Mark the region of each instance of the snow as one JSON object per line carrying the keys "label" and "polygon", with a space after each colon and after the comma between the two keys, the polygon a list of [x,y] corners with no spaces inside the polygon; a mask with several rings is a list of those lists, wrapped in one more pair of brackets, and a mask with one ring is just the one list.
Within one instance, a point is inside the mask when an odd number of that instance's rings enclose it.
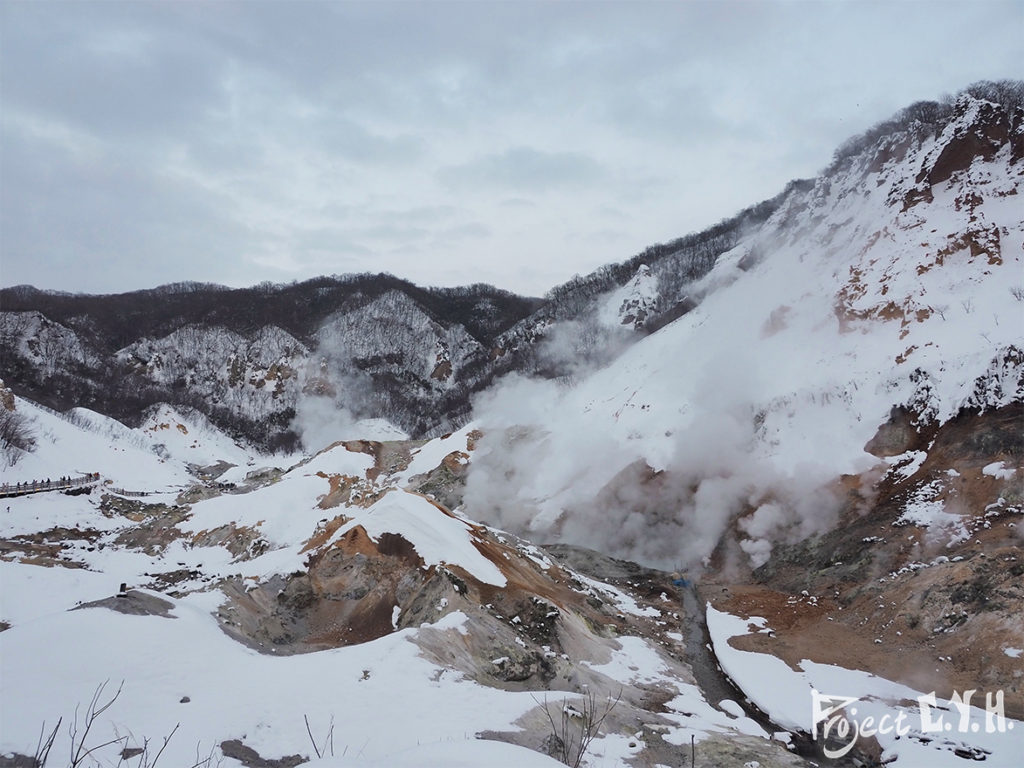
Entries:
{"label": "snow", "polygon": [[574,577],[587,586],[590,591],[612,601],[620,611],[641,617],[661,618],[662,612],[652,606],[642,607],[629,595],[612,585],[592,579],[582,574],[577,573]]}
{"label": "snow", "polygon": [[[110,596],[117,586],[111,576],[93,571],[69,568],[42,568],[38,566],[13,562],[3,562],[0,571],[3,575],[3,588],[0,592],[0,619],[14,626],[29,624],[43,617],[66,610],[79,601],[88,602]],[[68,596],[74,596],[75,601],[71,602]]]}
{"label": "snow", "polygon": [[[434,321],[404,292],[389,290],[358,309],[337,312],[326,319],[316,334],[318,347],[347,368],[352,360],[372,357],[384,349],[396,351],[399,362],[381,367],[404,373],[412,373],[440,388],[447,385],[429,378],[441,361],[450,362],[453,372],[458,371],[469,357],[482,351],[481,344],[457,323],[446,329]],[[403,318],[401,325],[393,322],[395,317]]]}
{"label": "snow", "polygon": [[297,469],[304,474],[311,475],[318,473],[323,473],[328,475],[337,474],[355,477],[364,476],[368,470],[374,466],[374,458],[368,454],[347,449],[344,445],[336,445],[318,453]]}
{"label": "snow", "polygon": [[251,339],[220,326],[208,327],[196,324],[183,326],[158,339],[143,338],[114,353],[119,363],[143,366],[145,375],[156,382],[167,385],[183,379],[192,393],[217,402],[237,415],[253,419],[264,419],[295,406],[299,392],[305,383],[305,364],[311,355],[310,350],[283,329],[275,326],[261,327]]}
{"label": "snow", "polygon": [[1006,466],[1004,461],[989,463],[982,470],[983,474],[998,479],[1009,479],[1013,477],[1016,472],[1014,468]]}
{"label": "snow", "polygon": [[595,670],[603,673],[616,680],[643,683],[654,683],[664,679],[665,666],[655,650],[642,637],[624,636],[617,639],[621,647],[612,651],[610,660],[603,664],[583,663]]}
{"label": "snow", "polygon": [[195,503],[190,520],[179,525],[182,530],[193,533],[233,524],[237,526],[258,526],[263,536],[277,547],[292,545],[306,539],[316,527],[317,522],[326,516],[324,511],[314,506],[317,496],[328,491],[327,480],[313,475],[304,474],[297,476],[288,476],[284,480],[262,489],[255,497],[251,494],[225,495]]}
{"label": "snow", "polygon": [[745,717],[745,712],[739,704],[731,700],[726,699],[719,702],[719,707],[735,717]]}
{"label": "snow", "polygon": [[[335,445],[254,492],[224,495],[195,502],[180,529],[187,534],[224,525],[255,527],[273,549],[249,561],[236,563],[224,547],[194,547],[179,539],[155,556],[109,544],[126,521],[97,513],[97,497],[45,493],[10,499],[11,512],[0,517],[0,534],[11,537],[60,528],[99,531],[104,548],[64,533],[64,556],[85,564],[87,568],[44,567],[0,560],[0,619],[12,626],[0,635],[0,704],[4,712],[0,752],[33,752],[41,724],[72,717],[77,704],[84,705],[105,680],[108,696],[124,681],[122,694],[96,726],[96,734],[109,739],[115,729],[159,740],[180,723],[163,759],[171,765],[186,765],[224,739],[239,738],[266,757],[310,752],[303,714],[322,732],[333,716],[339,756],[313,763],[326,766],[441,765],[552,765],[550,758],[506,744],[476,741],[473,734],[485,730],[516,730],[515,719],[536,705],[530,696],[489,689],[455,675],[446,676],[420,656],[411,628],[356,647],[282,658],[261,655],[224,635],[212,614],[222,599],[219,592],[194,592],[172,602],[172,617],[124,615],[101,607],[69,611],[77,605],[113,596],[122,580],[135,588],[156,573],[183,567],[202,571],[201,580],[179,584],[179,589],[202,588],[202,579],[232,574],[266,576],[301,567],[299,550],[327,513],[316,505],[329,486],[324,473],[364,478],[374,458]],[[75,424],[19,399],[18,405],[37,425],[39,448],[17,468],[57,476],[79,457],[121,484],[144,489],[192,485],[183,465],[192,444],[168,446],[164,459],[146,448],[138,433],[94,414],[79,414]],[[422,497],[396,490],[368,510],[357,510],[372,536],[387,530],[406,536],[429,563],[449,562],[492,584],[504,585],[502,574],[474,548],[470,524],[447,516]],[[215,433],[203,434],[203,461],[247,456]],[[455,610],[433,625],[432,630],[466,634],[466,616]],[[67,730],[60,729],[54,754],[67,751]],[[165,409],[153,415],[161,420],[175,417]],[[37,662],[42,647],[47,648],[45,664]],[[179,420],[194,438],[193,423]]]}
{"label": "snow", "polygon": [[[851,697],[858,700],[847,711],[864,723],[869,716],[878,725],[887,714],[891,723],[901,712],[909,726],[910,738],[899,738],[895,731],[877,734],[885,760],[896,758],[892,765],[913,768],[921,764],[940,768],[961,768],[962,760],[951,749],[962,744],[990,751],[992,765],[1012,765],[1024,748],[1024,722],[1006,718],[1004,731],[985,732],[984,727],[964,733],[948,729],[939,737],[922,731],[921,711],[904,703],[917,701],[925,694],[908,686],[858,670],[803,659],[796,669],[770,654],[738,650],[729,643],[730,638],[749,634],[751,627],[760,632],[767,629],[767,621],[763,617],[742,618],[715,609],[708,603],[707,624],[716,655],[722,668],[743,693],[779,725],[812,733],[812,689],[823,695]],[[972,706],[969,710],[970,720],[976,724],[987,722],[985,710]]]}
{"label": "snow", "polygon": [[947,547],[966,539],[969,534],[961,516],[947,510],[945,501],[937,497],[942,491],[941,479],[917,487],[909,496],[899,517],[892,524],[898,526],[911,524],[926,529],[933,537],[944,533],[948,538]]}
{"label": "snow", "polygon": [[220,461],[244,466],[255,460],[257,453],[245,450],[212,424],[203,414],[196,412],[184,415],[170,405],[160,404],[150,409],[138,430],[149,438],[152,444],[162,445],[169,455],[180,461],[201,466],[213,465]]}
{"label": "snow", "polygon": [[[505,463],[498,440],[488,443],[493,473],[471,468],[469,501],[476,477],[493,484],[502,503],[541,536],[558,525],[606,545],[625,540],[651,545],[630,554],[673,564],[706,556],[738,505],[758,506],[744,524],[751,557],[765,557],[776,519],[805,533],[827,524],[827,512],[809,493],[823,483],[879,465],[863,448],[896,405],[913,404],[922,417],[944,422],[965,405],[994,408],[1021,396],[1022,368],[999,356],[1021,340],[1021,305],[1007,288],[1021,274],[1024,225],[1006,152],[932,188],[932,197],[904,211],[899,204],[921,167],[968,123],[968,113],[869,179],[854,165],[806,192],[796,188],[763,228],[751,230],[686,292],[701,300],[696,309],[635,344],[609,366],[581,373],[573,386],[505,383],[515,408],[487,413],[462,429],[414,448],[409,467],[381,483],[401,486],[467,447],[473,428],[528,426],[524,450]],[[156,555],[112,545],[125,520],[98,512],[96,496],[42,494],[12,499],[0,531],[7,538],[64,528],[62,557],[86,568],[43,567],[0,559],[0,619],[12,626],[0,634],[0,751],[32,752],[42,722],[70,716],[107,679],[109,692],[124,680],[122,695],[97,726],[108,737],[114,727],[157,739],[181,722],[163,763],[183,766],[222,739],[241,738],[265,757],[311,752],[303,715],[322,733],[333,717],[339,754],[309,763],[316,768],[362,766],[557,765],[540,754],[473,737],[482,730],[515,730],[517,719],[536,705],[530,693],[489,689],[426,661],[413,641],[422,628],[407,628],[362,645],[281,658],[259,654],[224,635],[212,614],[224,598],[206,582],[227,576],[263,578],[303,568],[307,540],[334,511],[319,508],[333,474],[356,479],[359,492],[386,490],[367,479],[374,458],[336,446],[307,460],[262,457],[232,441],[197,415],[158,405],[137,430],[82,408],[64,416],[18,399],[37,433],[38,449],[3,474],[7,482],[98,471],[111,486],[147,492],[169,505],[194,482],[186,464],[234,463],[221,480],[242,484],[250,471],[276,462],[285,469],[256,491],[191,502],[177,539]],[[253,342],[221,329],[185,328],[121,351],[120,358],[141,357],[154,381],[170,381],[186,372],[249,418],[278,412],[297,396],[291,384],[277,400],[271,366],[290,366],[301,384],[309,351],[280,329],[267,329]],[[768,628],[766,619],[731,616],[707,606],[707,626],[722,668],[778,726],[811,731],[811,690],[857,697],[862,716],[905,712],[921,692],[867,673],[803,659],[794,667],[771,655],[737,650],[729,639]],[[479,527],[398,486],[367,508],[346,507],[336,538],[360,525],[372,539],[391,532],[408,540],[427,566],[457,566],[485,584],[506,587],[505,575],[480,549]],[[698,688],[679,679],[652,642],[622,636],[600,661],[582,661],[590,672],[675,693],[665,705],[666,742],[682,745],[714,733],[768,736],[733,700],[711,707]],[[384,315],[409,314],[405,365],[428,377],[440,360],[459,368],[479,346],[460,327],[444,330],[393,291],[323,326],[318,341],[345,357],[375,353],[390,343]],[[653,470],[671,470],[697,491],[672,506],[681,516],[666,536],[628,509],[628,493],[601,510],[592,503],[617,473],[641,461]],[[990,765],[1012,765],[1024,749],[1024,724],[1011,720],[1012,732],[944,734],[930,741],[879,736],[884,758],[905,766],[960,766],[949,745],[962,742],[991,751]],[[172,603],[172,617],[126,615],[101,608],[68,610],[181,567],[201,572]],[[967,534],[939,480],[911,488],[898,522],[957,538]],[[37,362],[51,368],[88,355],[71,332],[34,313],[3,317],[29,355],[32,338],[58,340],[61,355]],[[630,283],[604,297],[598,319],[609,326],[658,302],[657,279],[643,266]],[[251,529],[269,549],[239,562],[226,548],[193,546],[194,535],[224,526]],[[636,754],[635,736],[608,732],[595,742],[592,765],[624,765]],[[632,616],[658,617],[618,589],[584,579]],[[928,456],[916,450],[884,460],[908,484]],[[454,610],[429,627],[431,632],[469,633],[467,615]],[[983,467],[982,474],[1004,481],[1017,472],[1001,460]],[[398,438],[390,424],[362,422],[367,437]],[[961,205],[963,189],[977,190],[980,203]],[[1000,252],[971,253],[991,246],[992,232],[999,232]],[[54,754],[66,754],[67,730],[61,729]],[[754,265],[740,264],[754,249],[765,255]],[[475,516],[487,510],[467,503],[460,514]],[[522,551],[542,566],[549,560],[527,547]],[[238,389],[225,385],[236,368],[241,371]],[[1003,654],[1017,660],[1024,650],[1007,646]],[[585,510],[574,530],[573,509]]]}
{"label": "snow", "polygon": [[409,440],[408,434],[384,418],[368,418],[357,420],[352,429],[361,439],[377,441]]}
{"label": "snow", "polygon": [[97,472],[116,486],[136,490],[168,490],[189,484],[191,480],[185,468],[176,462],[167,461],[152,451],[143,436],[108,417],[80,408],[67,418],[21,398],[17,398],[16,409],[27,417],[36,435],[37,449],[25,455],[13,468],[4,469],[3,480],[10,483]]}
{"label": "snow", "polygon": [[[928,138],[877,172],[868,172],[865,158],[816,181],[810,190],[796,188],[764,225],[749,232],[686,292],[701,299],[695,309],[634,344],[610,364],[581,373],[571,387],[505,382],[506,398],[484,398],[492,407],[475,415],[486,436],[471,468],[466,513],[499,525],[548,537],[570,528],[576,509],[585,545],[667,568],[697,562],[712,550],[730,509],[762,497],[776,498],[780,528],[798,522],[804,532],[828,527],[827,504],[806,501],[811,494],[843,474],[858,475],[879,462],[864,449],[896,405],[919,405],[922,417],[945,422],[967,404],[992,409],[1021,396],[1024,386],[1022,367],[1002,359],[1009,346],[1022,347],[1022,305],[1008,289],[1024,270],[1024,228],[1019,203],[1020,174],[1004,152],[933,187],[931,195],[904,212],[902,200],[922,168],[952,134]],[[706,492],[678,503],[675,523],[695,533],[682,541],[635,527],[624,537],[631,513],[628,504],[612,508],[600,523],[585,518],[612,477],[637,462],[688,480]],[[528,449],[497,445],[491,432],[518,426],[535,430]],[[775,531],[767,524],[749,554],[762,557]],[[924,457],[915,452],[897,467],[905,477],[913,473]],[[754,249],[763,255],[754,265],[739,265]],[[496,492],[476,494],[474,475]],[[971,206],[962,203],[967,191],[978,198]],[[631,549],[614,549],[625,538]],[[953,121],[963,128],[968,114]],[[998,248],[990,234],[999,231]]]}
{"label": "snow", "polygon": [[454,452],[468,452],[467,441],[468,435],[476,429],[475,423],[471,422],[459,430],[446,436],[429,440],[412,451],[410,463],[408,467],[395,475],[396,481],[404,485],[418,475],[429,472],[438,467],[447,456]]}
{"label": "snow", "polygon": [[915,474],[922,465],[928,454],[924,451],[908,451],[908,452],[895,456],[885,458],[885,460],[892,468],[892,472],[904,479],[909,478]]}
{"label": "snow", "polygon": [[[550,758],[510,745],[475,740],[475,732],[515,730],[517,718],[537,705],[532,695],[486,688],[425,661],[411,640],[420,629],[407,628],[367,644],[301,656],[263,656],[224,635],[213,615],[223,599],[218,591],[202,591],[204,580],[230,575],[265,577],[301,566],[300,548],[327,513],[316,505],[328,488],[327,474],[364,478],[374,459],[337,446],[297,465],[257,491],[197,500],[179,529],[187,535],[154,555],[109,544],[126,521],[98,514],[96,497],[42,494],[11,499],[12,513],[0,519],[0,529],[7,537],[60,527],[99,530],[104,548],[65,538],[65,554],[90,569],[50,568],[0,560],[0,618],[12,626],[0,635],[0,701],[5,712],[0,751],[32,752],[41,724],[73,716],[74,705],[85,703],[106,679],[108,695],[124,680],[124,690],[96,727],[106,739],[115,731],[159,740],[180,722],[163,760],[179,765],[228,738],[239,738],[266,757],[311,753],[303,715],[321,735],[334,717],[336,755],[310,764],[328,766],[554,765]],[[448,515],[422,496],[394,488],[368,509],[347,507],[348,525],[363,525],[371,537],[394,531],[409,540],[428,564],[459,566],[482,581],[503,587],[505,577],[474,545],[474,524]],[[674,684],[654,648],[638,638],[626,638],[600,669],[614,678],[675,685],[685,715],[668,713],[693,730],[692,712],[703,707],[710,713],[698,733],[751,727],[703,705],[698,689]],[[180,590],[197,590],[171,602],[171,617],[125,615],[102,608],[68,611],[77,605],[112,596],[122,580],[136,589],[154,574],[179,568],[201,570],[201,578],[177,585]],[[255,528],[272,549],[257,557],[238,563],[224,547],[192,547],[189,535],[223,525]],[[44,454],[79,437],[96,458],[109,438],[56,419],[40,448]],[[154,461],[182,480],[189,478],[174,457],[163,460],[140,448],[120,458],[128,475],[141,478]],[[603,761],[618,764],[638,749],[627,738],[610,733],[594,744]],[[429,627],[432,632],[468,633],[466,614],[454,610]],[[46,664],[31,663],[41,646],[47,648]],[[60,731],[55,752],[67,749],[67,732]]]}
{"label": "snow", "polygon": [[676,682],[674,687],[679,693],[664,705],[671,719],[675,720],[678,726],[666,732],[663,737],[667,742],[677,745],[689,745],[691,734],[698,743],[713,733],[737,733],[764,738],[770,737],[756,722],[745,716],[737,717],[731,713],[726,713],[710,705],[697,686]]}
{"label": "snow", "polygon": [[457,610],[447,614],[431,625],[434,629],[441,630],[449,629],[455,631],[464,636],[469,633],[465,626],[468,620],[468,616],[461,611]]}
{"label": "snow", "polygon": [[374,539],[385,533],[399,534],[413,545],[426,566],[446,564],[461,567],[481,582],[501,586],[506,585],[506,578],[497,566],[481,554],[474,544],[471,526],[461,519],[448,515],[421,495],[394,489],[366,510],[349,509],[351,520],[339,529],[332,540],[336,540],[355,527],[360,526]]}
{"label": "snow", "polygon": [[658,302],[658,281],[647,265],[640,265],[632,279],[620,288],[613,290],[604,298],[598,309],[598,319],[603,325],[614,328],[626,325],[640,325],[638,313],[650,314]]}
{"label": "snow", "polygon": [[[408,629],[362,645],[320,653],[277,658],[261,655],[233,641],[220,630],[210,612],[218,598],[200,593],[173,602],[173,618],[126,615],[97,607],[75,611],[53,610],[0,633],[0,698],[3,702],[4,726],[0,735],[0,751],[32,752],[41,723],[72,717],[75,704],[87,703],[97,686],[108,680],[107,694],[124,681],[123,693],[97,725],[96,735],[109,738],[113,728],[159,739],[180,723],[164,757],[170,765],[190,765],[198,744],[204,752],[225,738],[240,738],[265,757],[311,753],[303,715],[322,730],[333,716],[336,743],[361,756],[351,763],[325,761],[325,765],[413,765],[425,744],[424,765],[443,758],[445,742],[459,743],[453,754],[508,761],[520,756],[519,751],[498,746],[464,746],[481,729],[514,730],[513,720],[535,705],[528,693],[510,693],[436,674],[438,668],[421,658]],[[30,569],[3,562],[3,612],[8,611],[8,594],[19,594],[19,602],[50,601],[68,582],[60,569]],[[54,754],[66,753],[67,733],[60,729]],[[522,756],[523,765],[550,765],[527,754]],[[25,663],[46,647],[46,663]],[[75,593],[64,591],[67,608]]]}
{"label": "snow", "polygon": [[748,634],[749,627],[763,628],[767,621],[761,617],[741,618],[715,610],[709,603],[707,610],[707,626],[716,656],[724,672],[737,683],[745,695],[762,710],[769,713],[775,723],[787,728],[810,731],[810,707],[806,685],[793,686],[794,671],[784,662],[774,656],[738,651],[728,644],[728,638]]}
{"label": "snow", "polygon": [[385,760],[339,757],[316,760],[303,764],[309,768],[479,768],[484,765],[490,768],[558,768],[562,763],[532,750],[501,742],[470,739],[452,739],[419,745],[413,748],[388,754]]}
{"label": "snow", "polygon": [[[605,663],[581,662],[593,670],[599,672],[624,685],[640,685],[676,693],[664,706],[662,716],[672,724],[662,731],[662,737],[666,742],[677,745],[689,745],[691,736],[699,743],[713,734],[733,735],[737,733],[763,738],[770,737],[756,722],[745,716],[742,710],[727,713],[710,705],[698,687],[682,681],[669,670],[656,648],[650,641],[634,636],[623,636],[616,639],[617,648],[613,648]],[[592,751],[595,765],[630,765],[627,761],[635,757],[637,748],[628,745],[638,738],[626,738],[621,734],[608,733],[596,739]],[[600,699],[597,703],[599,709],[605,702]]]}

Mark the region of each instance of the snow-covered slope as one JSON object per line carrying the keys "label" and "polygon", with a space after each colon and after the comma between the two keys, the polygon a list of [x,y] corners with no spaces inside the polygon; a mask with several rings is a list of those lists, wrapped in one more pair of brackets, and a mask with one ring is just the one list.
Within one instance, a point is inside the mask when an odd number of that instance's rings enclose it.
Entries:
{"label": "snow-covered slope", "polygon": [[[938,768],[960,768],[966,759],[1011,767],[1024,747],[1024,722],[1006,718],[1002,712],[986,710],[980,698],[972,704],[967,693],[967,704],[948,701],[866,672],[804,659],[797,670],[770,654],[739,650],[730,644],[731,638],[773,632],[764,617],[739,618],[708,606],[707,625],[719,661],[738,687],[777,723],[811,732],[829,733],[833,755],[844,756],[856,741],[858,733],[850,731],[839,734],[833,712],[825,721],[812,721],[813,714],[827,711],[836,704],[830,699],[844,695],[850,699],[836,711],[852,718],[877,738],[884,762]],[[930,700],[935,706],[926,710],[920,699]],[[817,709],[807,704],[819,696]]]}
{"label": "snow-covered slope", "polygon": [[[488,433],[469,477],[468,513],[539,536],[561,536],[665,566],[707,558],[734,513],[746,509],[750,558],[763,563],[774,539],[821,530],[832,522],[833,505],[818,489],[844,474],[860,474],[878,461],[864,449],[895,406],[908,406],[919,423],[944,422],[965,407],[992,409],[1024,397],[1020,349],[1024,348],[1024,223],[1018,194],[1024,169],[1019,155],[1020,117],[1010,139],[1010,116],[1002,106],[963,95],[938,136],[912,124],[839,163],[809,189],[794,189],[768,221],[719,258],[713,270],[690,289],[704,298],[694,310],[628,349],[621,357],[570,389],[543,382],[513,381],[481,400],[480,425]],[[525,425],[534,431],[525,441],[497,430]],[[956,169],[942,172],[941,158],[967,154]],[[641,465],[664,476],[622,477]],[[991,150],[975,151],[980,135]]]}
{"label": "snow-covered slope", "polygon": [[[244,457],[239,447],[168,408],[154,410],[146,429],[135,431],[83,411],[71,422],[18,400],[39,431],[38,461],[89,455],[92,467],[151,496],[127,498],[104,485],[88,494],[41,493],[7,499],[12,509],[0,519],[0,575],[1,753],[32,754],[41,728],[47,735],[60,717],[53,755],[65,755],[80,738],[99,748],[96,759],[115,762],[120,749],[159,743],[174,730],[163,759],[187,766],[212,754],[216,763],[233,766],[239,749],[255,750],[265,759],[312,754],[311,731],[322,747],[333,725],[333,754],[317,766],[554,765],[556,761],[513,744],[542,749],[549,725],[537,687],[564,690],[567,704],[550,703],[555,714],[588,690],[624,697],[590,752],[601,764],[618,765],[645,749],[645,739],[687,745],[690,737],[752,756],[787,755],[755,722],[713,708],[662,644],[678,642],[665,629],[673,611],[666,580],[649,584],[653,604],[564,568],[529,544],[462,518],[415,489],[466,461],[478,435],[471,429],[426,444],[338,443],[285,469],[253,470],[236,483],[213,479],[195,485],[185,468],[194,450],[208,461]],[[146,447],[145,437],[166,432],[197,442],[164,442],[159,456]],[[88,703],[95,693],[100,705],[117,696],[83,736]],[[648,689],[671,701],[650,713]],[[659,730],[641,738],[635,733],[653,721]],[[614,637],[641,627],[653,636]],[[513,743],[477,740],[484,731]]]}
{"label": "snow-covered slope", "polygon": [[601,322],[609,326],[628,326],[634,328],[640,328],[644,326],[647,319],[653,312],[659,301],[658,283],[647,264],[641,264],[634,276],[627,284],[616,290],[611,291],[604,300],[603,306],[599,309]]}
{"label": "snow-covered slope", "polygon": [[[317,766],[559,765],[542,754],[550,726],[542,708],[586,707],[586,691],[622,697],[590,746],[584,766],[626,766],[636,759],[672,764],[692,747],[719,764],[806,765],[783,746],[797,736],[765,729],[733,699],[710,700],[681,661],[680,606],[668,576],[611,560],[605,569],[626,569],[614,585],[583,575],[532,545],[453,513],[417,490],[455,476],[472,462],[482,435],[474,427],[424,444],[340,442],[286,469],[255,470],[237,484],[210,481],[175,496],[161,482],[187,479],[184,462],[192,446],[166,448],[166,478],[155,472],[145,448],[128,449],[139,433],[82,413],[74,424],[57,417],[42,436],[44,452],[80,445],[105,472],[123,471],[156,496],[135,500],[95,492],[89,495],[40,494],[9,499],[13,509],[0,520],[1,560],[0,704],[4,713],[0,753],[31,754],[41,727],[48,734],[60,717],[81,722],[95,692],[101,705],[118,695],[94,725],[88,746],[117,741],[96,754],[115,763],[119,749],[169,740],[164,759],[177,766],[207,758],[231,766],[248,749],[268,760],[324,752]],[[190,423],[212,459],[238,449]],[[1013,753],[1013,744],[988,736],[981,743],[998,759]],[[74,737],[65,727],[57,728],[54,755],[66,754]],[[852,680],[856,672],[806,663],[804,669]],[[781,725],[804,727],[803,719],[790,724],[769,698],[765,705]],[[178,415],[163,408],[153,413],[155,425]],[[946,757],[917,744],[917,756]],[[740,683],[758,689],[737,666]],[[513,743],[478,740],[485,733]]]}
{"label": "snow-covered slope", "polygon": [[[86,705],[98,686],[109,680],[99,702],[104,704],[124,681],[119,698],[94,728],[103,741],[123,733],[126,747],[138,747],[146,737],[158,744],[178,726],[163,759],[181,767],[212,754],[221,757],[218,746],[228,733],[243,738],[246,746],[269,758],[312,754],[304,717],[322,743],[333,723],[333,755],[352,755],[343,765],[393,765],[392,755],[401,755],[407,764],[425,765],[409,753],[421,749],[444,766],[447,743],[456,756],[477,731],[506,727],[535,704],[528,693],[510,694],[449,676],[419,655],[406,630],[374,643],[315,654],[275,658],[244,649],[219,629],[211,613],[218,606],[215,592],[168,601],[165,615],[128,615],[98,607],[67,611],[73,602],[2,633],[4,721],[1,750],[32,751],[42,723],[54,726],[60,716],[72,720],[76,703]],[[65,571],[5,566],[5,579],[25,597],[44,596],[57,590],[70,597],[84,593],[72,588]],[[478,745],[475,755],[484,765],[553,766],[555,761],[519,747],[492,742]],[[68,753],[68,734],[60,728],[53,757]],[[48,648],[45,667],[29,663],[42,647]],[[97,752],[99,759],[116,759],[116,749]],[[29,578],[17,578],[28,569],[34,571]],[[449,622],[457,629],[457,614]]]}
{"label": "snow-covered slope", "polygon": [[4,483],[27,482],[97,472],[119,488],[176,491],[189,483],[189,475],[182,463],[167,460],[159,451],[155,451],[144,433],[129,428],[113,419],[82,408],[75,409],[67,414],[59,414],[19,398],[16,411],[26,417],[28,427],[35,437],[36,447],[12,467],[5,469]]}
{"label": "snow-covered slope", "polygon": [[213,465],[223,461],[238,466],[250,466],[255,463],[255,452],[243,448],[217,428],[201,413],[194,411],[184,414],[167,404],[160,404],[148,410],[143,421],[135,431],[143,434],[159,452],[185,464],[201,467]]}
{"label": "snow-covered slope", "polygon": [[411,374],[423,381],[439,387],[450,385],[453,374],[457,374],[466,359],[480,351],[480,345],[460,324],[445,328],[431,318],[405,294],[398,291],[390,291],[356,311],[336,314],[326,319],[317,334],[319,348],[347,364],[365,365],[368,361],[379,360],[378,369],[397,375]]}
{"label": "snow-covered slope", "polygon": [[119,364],[160,385],[185,387],[216,408],[227,411],[244,421],[263,421],[295,405],[299,392],[297,382],[288,383],[306,366],[310,353],[303,344],[281,329],[272,326],[264,327],[251,339],[221,327],[187,326],[159,339],[143,339],[117,351],[115,358]]}
{"label": "snow-covered slope", "polygon": [[[318,765],[551,764],[545,757],[474,738],[483,733],[538,750],[552,749],[542,690],[580,707],[584,691],[623,696],[588,755],[589,765],[676,764],[688,757],[691,735],[709,765],[806,765],[786,748],[807,727],[807,685],[848,685],[841,693],[874,697],[872,713],[932,688],[1007,682],[1006,705],[1022,712],[1014,670],[1020,627],[1019,564],[1024,225],[1018,201],[1024,164],[1024,114],[1004,104],[964,95],[955,104],[910,110],[890,126],[847,147],[819,180],[795,185],[757,214],[719,228],[685,270],[673,251],[565,289],[560,306],[537,311],[483,345],[459,323],[441,323],[405,294],[384,292],[330,313],[316,345],[338,353],[292,365],[283,330],[252,349],[253,334],[189,326],[138,344],[121,361],[162,387],[195,375],[236,410],[286,400],[302,387],[334,407],[342,385],[376,396],[372,383],[404,381],[402,408],[456,402],[460,387],[553,346],[573,322],[588,345],[627,338],[622,355],[547,382],[511,376],[477,399],[474,422],[431,442],[358,440],[314,409],[325,429],[311,456],[260,457],[182,407],[157,406],[136,430],[82,408],[64,417],[18,400],[37,433],[38,447],[4,475],[7,481],[98,470],[104,481],[89,493],[16,496],[0,524],[1,751],[31,752],[42,721],[71,716],[104,680],[126,680],[123,694],[97,725],[104,737],[159,738],[180,722],[166,759],[172,765],[230,753],[235,739],[269,759],[312,751],[308,729],[324,737],[334,716],[336,755]],[[899,765],[951,762],[952,748],[1013,765],[1024,725],[1013,733],[880,746]],[[9,315],[5,339],[43,365],[25,334],[38,333],[83,365],[90,351],[40,315]],[[779,734],[743,701],[711,693],[719,662],[788,734]],[[542,550],[516,533],[544,543],[559,539],[687,573],[682,578],[569,548]],[[865,673],[911,660],[915,681]],[[685,608],[694,575],[714,605]],[[718,656],[701,662],[704,615]],[[57,749],[65,755],[71,735],[62,728]],[[743,636],[749,622],[773,630]],[[128,498],[112,486],[151,495]]]}

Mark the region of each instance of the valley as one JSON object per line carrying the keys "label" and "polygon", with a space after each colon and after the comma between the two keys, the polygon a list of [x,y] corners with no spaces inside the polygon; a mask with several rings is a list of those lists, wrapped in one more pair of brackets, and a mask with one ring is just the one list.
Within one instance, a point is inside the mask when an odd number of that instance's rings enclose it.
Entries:
{"label": "valley", "polygon": [[1019,200],[1024,167],[1024,106],[1019,83],[980,84],[946,101],[918,103],[840,148],[827,170],[726,221],[572,281],[535,300],[491,288],[423,289],[388,275],[360,275],[245,290],[190,284],[110,297],[54,294],[23,286],[0,290],[0,411],[4,429],[0,543],[0,766],[38,766],[51,733],[52,760],[91,749],[98,765],[138,765],[211,766],[713,766],[1016,766],[1024,749],[1024,227]]}

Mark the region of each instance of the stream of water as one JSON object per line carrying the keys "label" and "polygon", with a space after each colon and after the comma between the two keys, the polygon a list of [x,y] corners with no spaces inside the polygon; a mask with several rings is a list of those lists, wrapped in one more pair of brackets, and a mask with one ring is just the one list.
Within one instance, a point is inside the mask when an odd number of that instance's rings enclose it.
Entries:
{"label": "stream of water", "polygon": [[713,650],[706,622],[705,604],[696,586],[678,588],[682,609],[681,626],[686,648],[685,657],[700,688],[709,704],[728,714],[721,706],[722,700],[730,700],[738,704],[747,716],[756,722],[769,733],[788,732],[796,754],[814,760],[818,765],[857,768],[873,765],[873,761],[865,755],[854,752],[840,760],[823,757],[819,744],[812,739],[810,735],[799,731],[789,731],[772,722],[769,716],[746,697],[742,691],[722,669]]}

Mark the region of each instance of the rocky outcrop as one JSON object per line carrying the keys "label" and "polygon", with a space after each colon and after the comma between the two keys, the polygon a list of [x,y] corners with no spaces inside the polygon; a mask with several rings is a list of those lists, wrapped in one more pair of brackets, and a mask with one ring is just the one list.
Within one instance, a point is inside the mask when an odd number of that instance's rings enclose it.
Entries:
{"label": "rocky outcrop", "polygon": [[[716,608],[738,615],[766,617],[773,632],[736,640],[745,649],[770,653],[797,665],[802,658],[867,671],[948,698],[954,690],[1004,690],[1007,717],[1024,716],[1024,694],[1015,659],[1003,652],[1015,645],[1023,630],[1024,590],[1021,586],[1020,527],[1024,522],[1024,406],[1018,403],[986,412],[965,411],[941,426],[913,427],[905,413],[897,410],[868,447],[885,460],[885,471],[844,479],[838,492],[846,494],[843,509],[835,528],[796,544],[775,546],[769,561],[742,579],[730,568],[706,573],[701,591]],[[715,561],[724,566],[730,546],[723,542]]]}

